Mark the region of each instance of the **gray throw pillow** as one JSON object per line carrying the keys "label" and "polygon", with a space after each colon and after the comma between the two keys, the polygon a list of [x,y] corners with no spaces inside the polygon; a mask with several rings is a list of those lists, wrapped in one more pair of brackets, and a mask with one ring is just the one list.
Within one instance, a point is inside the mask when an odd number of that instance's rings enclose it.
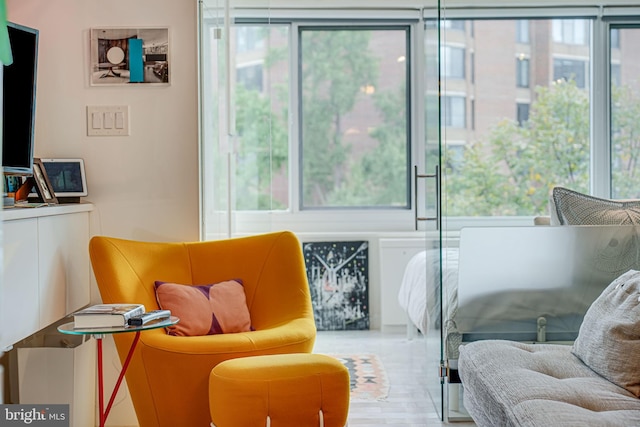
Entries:
{"label": "gray throw pillow", "polygon": [[558,221],[560,225],[633,225],[640,224],[640,200],[613,200],[598,198],[577,192],[561,187],[555,187],[552,192],[552,206],[555,212],[552,212],[552,218],[557,217]]}
{"label": "gray throw pillow", "polygon": [[615,384],[628,390],[636,396],[640,396],[640,271],[630,270],[613,281],[592,304],[586,313],[577,338],[572,347],[572,352],[594,371]]}

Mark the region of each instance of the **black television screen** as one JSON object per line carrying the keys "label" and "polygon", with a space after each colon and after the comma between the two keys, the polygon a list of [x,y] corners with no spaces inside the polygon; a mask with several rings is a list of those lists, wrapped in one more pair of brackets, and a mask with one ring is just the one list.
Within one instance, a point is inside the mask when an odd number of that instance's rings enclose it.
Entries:
{"label": "black television screen", "polygon": [[7,175],[30,175],[33,171],[33,162],[35,138],[35,113],[38,41],[39,34],[38,30],[9,22],[8,31],[13,59],[13,63],[4,67],[3,72],[2,162],[3,172]]}

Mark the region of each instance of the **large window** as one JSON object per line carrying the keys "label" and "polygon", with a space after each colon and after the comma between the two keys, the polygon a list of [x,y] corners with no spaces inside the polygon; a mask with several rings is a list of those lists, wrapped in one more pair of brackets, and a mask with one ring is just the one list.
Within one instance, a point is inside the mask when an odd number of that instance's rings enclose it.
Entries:
{"label": "large window", "polygon": [[[307,230],[323,226],[351,230],[364,228],[412,230],[414,210],[425,203],[414,198],[411,175],[416,164],[434,164],[442,157],[443,215],[459,218],[525,218],[547,214],[549,189],[558,185],[604,197],[640,197],[635,167],[640,149],[637,134],[640,63],[634,50],[640,43],[637,26],[606,17],[607,9],[583,7],[574,19],[564,8],[558,18],[550,16],[560,9],[514,10],[514,18],[503,8],[494,19],[476,9],[453,8],[438,29],[436,18],[396,19],[386,21],[383,13],[358,9],[358,20],[342,18],[339,11],[325,12],[320,19],[297,10],[294,17],[233,19],[228,53],[215,38],[214,23],[205,27],[212,56],[205,59],[203,122],[205,205],[228,212],[252,215],[245,223],[254,225],[263,218],[284,223],[275,227],[315,221]],[[610,44],[592,43],[593,36],[607,34]],[[610,58],[607,65],[591,63],[593,58]],[[208,99],[208,86],[217,90],[216,98]]]}
{"label": "large window", "polygon": [[305,26],[299,28],[299,82],[301,165],[301,208],[368,207],[409,207],[410,180],[409,149],[410,145],[408,65],[410,61],[408,46],[409,27],[327,27]]}

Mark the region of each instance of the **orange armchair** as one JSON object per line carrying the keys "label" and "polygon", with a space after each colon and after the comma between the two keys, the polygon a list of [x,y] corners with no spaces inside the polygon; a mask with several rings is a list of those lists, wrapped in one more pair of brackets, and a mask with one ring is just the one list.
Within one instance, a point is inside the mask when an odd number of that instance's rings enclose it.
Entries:
{"label": "orange armchair", "polygon": [[[268,234],[224,240],[186,243],[164,243],[142,242],[100,236],[92,237],[89,247],[90,257],[95,277],[104,303],[143,303],[147,310],[158,309],[153,283],[157,280],[196,285],[216,283],[235,278],[242,279],[254,332],[189,337],[169,336],[164,329],[144,331],[125,375],[140,427],[175,426],[206,427],[210,424],[208,385],[210,371],[219,363],[229,359],[257,355],[311,352],[317,335],[301,246],[295,235],[287,231]],[[135,334],[114,334],[114,339],[120,358],[123,363]]]}

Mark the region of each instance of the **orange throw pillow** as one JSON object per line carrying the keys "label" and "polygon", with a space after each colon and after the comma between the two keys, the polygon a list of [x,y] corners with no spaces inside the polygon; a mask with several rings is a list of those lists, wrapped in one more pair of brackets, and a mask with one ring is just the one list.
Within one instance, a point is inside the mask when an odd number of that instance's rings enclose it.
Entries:
{"label": "orange throw pillow", "polygon": [[219,283],[204,285],[189,285],[158,281],[155,282],[156,298],[161,309],[170,310],[173,316],[177,316],[181,320],[177,324],[167,328],[170,335],[181,336],[197,336],[252,331],[252,327],[243,286],[240,280],[232,280]]}

